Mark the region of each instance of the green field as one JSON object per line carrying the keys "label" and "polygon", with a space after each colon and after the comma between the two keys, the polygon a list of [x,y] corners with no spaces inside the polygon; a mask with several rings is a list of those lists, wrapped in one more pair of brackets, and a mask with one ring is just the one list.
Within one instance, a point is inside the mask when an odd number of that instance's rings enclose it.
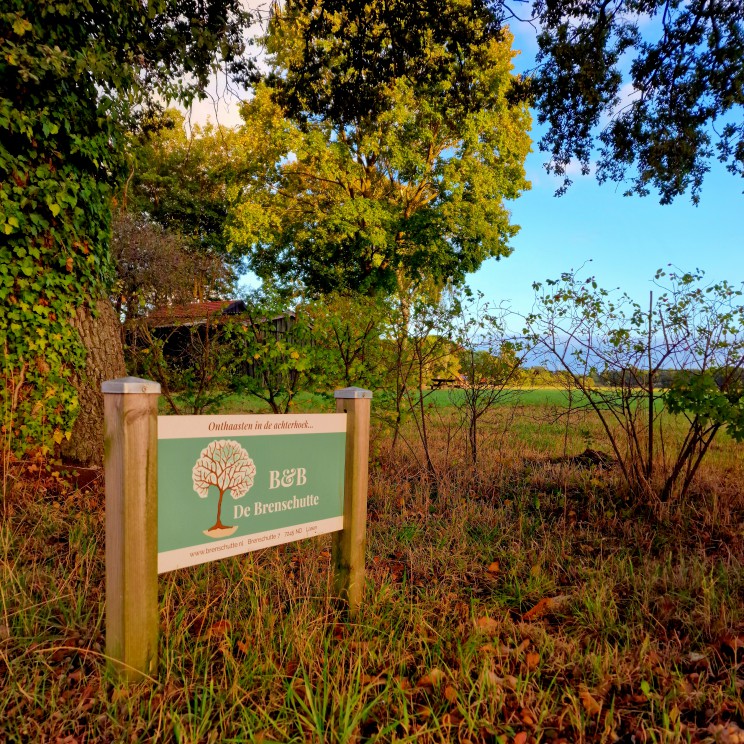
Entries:
{"label": "green field", "polygon": [[[528,406],[539,406],[550,405],[564,407],[568,406],[568,397],[566,391],[558,388],[518,388],[506,390],[504,399],[501,404],[506,405],[518,404]],[[464,391],[459,389],[447,390],[429,390],[430,397],[439,405],[450,405],[453,401],[460,402],[464,396]],[[578,405],[586,400],[580,393],[573,393],[573,404]]]}
{"label": "green field", "polygon": [[[503,400],[496,405],[553,406],[567,408],[569,400],[567,393],[561,388],[523,388],[507,390]],[[271,411],[268,404],[254,396],[244,396],[234,393],[226,396],[215,408],[216,413],[266,413]],[[291,411],[296,412],[320,412],[334,410],[335,405],[332,391],[327,394],[303,392],[297,394],[293,400]],[[448,407],[463,400],[464,391],[456,388],[450,389],[425,390],[426,401],[443,408]],[[572,395],[572,406],[578,407],[586,403],[585,396],[575,391]],[[160,403],[161,414],[171,413],[165,400],[161,398]],[[416,392],[412,391],[415,400]]]}

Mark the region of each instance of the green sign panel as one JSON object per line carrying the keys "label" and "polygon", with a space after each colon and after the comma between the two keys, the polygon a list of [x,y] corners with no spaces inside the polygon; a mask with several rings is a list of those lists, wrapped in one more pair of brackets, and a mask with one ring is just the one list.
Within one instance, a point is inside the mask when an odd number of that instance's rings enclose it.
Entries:
{"label": "green sign panel", "polygon": [[342,529],[346,425],[346,414],[194,416],[162,416],[158,418],[158,573],[181,568]]}

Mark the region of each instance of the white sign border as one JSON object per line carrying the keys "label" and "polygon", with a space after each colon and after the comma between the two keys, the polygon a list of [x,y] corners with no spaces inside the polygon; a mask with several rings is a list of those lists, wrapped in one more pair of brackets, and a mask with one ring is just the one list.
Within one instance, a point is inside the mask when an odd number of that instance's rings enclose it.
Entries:
{"label": "white sign border", "polygon": [[158,575],[177,569],[194,566],[262,549],[292,542],[307,538],[343,530],[343,515],[325,519],[253,534],[227,538],[218,542],[207,543],[158,553]]}
{"label": "white sign border", "polygon": [[343,413],[324,413],[322,414],[268,414],[214,415],[174,415],[158,416],[158,440],[175,439],[212,438],[311,434],[334,433],[347,433],[347,415]]}

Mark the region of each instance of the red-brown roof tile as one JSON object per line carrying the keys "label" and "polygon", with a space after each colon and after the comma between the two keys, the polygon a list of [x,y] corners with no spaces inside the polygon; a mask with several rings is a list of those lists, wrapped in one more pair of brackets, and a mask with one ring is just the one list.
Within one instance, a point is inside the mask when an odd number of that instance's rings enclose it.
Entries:
{"label": "red-brown roof tile", "polygon": [[220,315],[231,305],[236,301],[233,300],[196,302],[180,305],[167,306],[153,310],[148,316],[148,324],[153,326],[186,325],[202,322],[214,315]]}

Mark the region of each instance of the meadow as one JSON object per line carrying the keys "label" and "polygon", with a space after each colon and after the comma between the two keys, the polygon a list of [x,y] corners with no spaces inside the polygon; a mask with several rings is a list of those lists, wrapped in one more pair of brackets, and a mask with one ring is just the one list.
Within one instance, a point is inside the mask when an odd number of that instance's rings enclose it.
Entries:
{"label": "meadow", "polygon": [[[567,421],[556,391],[533,390],[516,405],[495,407],[481,423],[480,460],[475,468],[467,457],[463,430],[448,402],[449,391],[435,392],[430,446],[438,478],[435,492],[425,473],[420,441],[409,421],[393,450],[388,417],[375,417],[372,433],[365,602],[357,621],[349,623],[331,596],[330,539],[318,538],[170,573],[160,577],[161,645],[158,678],[127,687],[108,676],[104,653],[104,570],[103,485],[100,478],[83,487],[36,462],[17,462],[5,473],[0,541],[0,739],[9,742],[439,742],[529,744],[540,742],[744,742],[744,522],[744,446],[719,436],[684,502],[643,502],[629,494],[611,463],[590,464],[572,457],[589,447],[606,450],[601,428],[591,413],[575,410]],[[300,396],[297,410],[331,410],[330,397]],[[225,399],[224,410],[232,413],[246,401]]]}

